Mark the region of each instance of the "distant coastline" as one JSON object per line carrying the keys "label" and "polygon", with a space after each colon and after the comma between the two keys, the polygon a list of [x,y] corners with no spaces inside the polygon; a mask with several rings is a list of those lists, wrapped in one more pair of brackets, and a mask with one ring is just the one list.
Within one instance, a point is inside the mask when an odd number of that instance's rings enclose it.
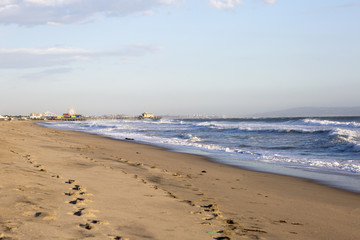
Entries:
{"label": "distant coastline", "polygon": [[[358,107],[300,107],[281,110],[249,114],[237,114],[236,112],[233,114],[190,114],[186,115],[182,114],[165,114],[155,115],[148,113],[151,117],[144,117],[151,119],[159,119],[163,118],[170,119],[212,119],[251,118],[293,118],[316,117],[356,117],[360,116],[360,106]],[[35,118],[32,114],[12,114],[0,113],[0,120],[59,120],[69,118],[85,120],[92,119],[142,119],[144,118],[143,114],[139,115],[132,115],[120,113],[116,114],[82,114],[68,113],[68,115],[64,114],[60,117],[54,114],[50,115],[47,112],[43,113],[38,113]]]}
{"label": "distant coastline", "polygon": [[262,113],[258,113],[251,116],[255,117],[342,117],[347,116],[351,117],[356,116],[360,116],[360,107],[300,107],[296,108],[292,108],[283,110],[266,112]]}

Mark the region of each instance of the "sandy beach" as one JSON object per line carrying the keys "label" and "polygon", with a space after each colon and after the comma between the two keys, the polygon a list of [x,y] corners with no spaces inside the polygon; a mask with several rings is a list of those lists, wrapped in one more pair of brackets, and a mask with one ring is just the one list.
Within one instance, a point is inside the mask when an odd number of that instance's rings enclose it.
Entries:
{"label": "sandy beach", "polygon": [[277,239],[337,239],[352,240],[360,239],[360,195],[313,183],[303,179],[245,170],[212,162],[200,156],[172,152],[159,148],[132,142],[120,141],[84,133],[46,128],[30,122],[4,122],[0,123],[0,239],[132,239]]}

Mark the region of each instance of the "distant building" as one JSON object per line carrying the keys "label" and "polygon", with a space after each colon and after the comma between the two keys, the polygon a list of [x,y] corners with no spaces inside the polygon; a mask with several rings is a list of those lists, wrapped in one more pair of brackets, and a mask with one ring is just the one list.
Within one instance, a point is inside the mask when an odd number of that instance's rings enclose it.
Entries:
{"label": "distant building", "polygon": [[8,120],[8,118],[1,115],[0,116],[0,121],[7,120]]}
{"label": "distant building", "polygon": [[145,112],[143,113],[142,113],[141,117],[144,118],[155,118],[155,116],[151,113]]}
{"label": "distant building", "polygon": [[44,118],[44,114],[42,113],[30,113],[30,119],[40,119]]}
{"label": "distant building", "polygon": [[153,115],[152,113],[145,112],[141,114],[138,118],[139,119],[145,119],[156,120],[160,120],[161,118],[161,117]]}
{"label": "distant building", "polygon": [[53,120],[57,119],[57,115],[56,114],[51,112],[52,111],[47,111],[43,114],[44,116],[44,120]]}
{"label": "distant building", "polygon": [[56,117],[57,115],[56,114],[49,111],[46,111],[43,115],[46,117]]}
{"label": "distant building", "polygon": [[67,113],[61,114],[63,115],[58,115],[50,111],[46,111],[45,113],[37,113],[35,112],[31,113],[29,118],[33,120],[61,120],[72,121],[83,120],[85,119],[82,114],[78,114],[74,108],[70,108]]}

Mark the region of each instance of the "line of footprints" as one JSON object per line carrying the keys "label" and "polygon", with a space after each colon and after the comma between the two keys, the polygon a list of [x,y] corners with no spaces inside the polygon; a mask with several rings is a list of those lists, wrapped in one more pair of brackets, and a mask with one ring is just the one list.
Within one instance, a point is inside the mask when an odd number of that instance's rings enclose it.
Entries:
{"label": "line of footprints", "polygon": [[[81,228],[85,230],[94,230],[98,229],[99,225],[105,225],[109,224],[108,222],[95,219],[96,217],[95,213],[99,211],[93,209],[87,208],[87,203],[93,202],[89,197],[93,195],[88,192],[84,186],[79,185],[78,181],[73,179],[69,179],[63,183],[70,185],[69,191],[64,193],[67,196],[71,197],[71,200],[65,202],[72,205],[73,205],[75,210],[69,213],[68,214],[83,218],[87,222],[77,225]],[[200,224],[212,225],[211,221],[218,219],[219,220],[223,219],[223,218],[216,204],[211,204],[202,206],[197,205],[189,200],[183,200],[183,202],[195,207],[199,207],[200,211],[191,212],[194,214],[202,214],[206,215],[201,219],[206,220]],[[46,168],[42,165],[37,163],[29,154],[23,157],[25,157],[29,163],[39,170],[39,171],[49,175],[53,178],[62,179],[59,175],[48,172]],[[114,240],[128,240],[130,239],[119,236],[109,234],[108,237]],[[227,227],[234,228],[234,224],[233,220],[229,219],[225,220]],[[166,172],[173,176],[181,177],[181,175],[177,173],[172,174],[166,170],[161,171]],[[163,190],[172,198],[178,198],[170,192]],[[147,184],[147,182],[144,178],[140,180],[145,184]],[[218,233],[225,233],[226,231],[222,230],[220,231],[215,231]],[[158,189],[158,186],[154,185],[154,189]],[[218,239],[226,239],[228,238],[219,237]],[[139,175],[133,175],[137,179]],[[11,152],[18,154],[17,152],[13,151]],[[128,161],[121,158],[121,160]]]}
{"label": "line of footprints", "polygon": [[[98,225],[105,225],[109,224],[108,222],[95,219],[96,215],[94,214],[98,210],[89,209],[85,207],[88,203],[93,201],[86,197],[93,195],[87,192],[85,187],[79,185],[74,179],[68,179],[65,183],[71,185],[70,191],[64,194],[72,198],[72,200],[68,201],[68,203],[74,205],[75,211],[68,214],[76,216],[80,216],[86,218],[87,222],[80,224],[78,226],[87,230],[96,230]],[[124,238],[120,236],[109,235],[112,239],[117,240],[129,240],[128,238]]]}
{"label": "line of footprints", "polygon": [[[75,180],[71,179],[70,179],[64,183],[66,183],[72,185],[71,190],[69,191],[64,194],[68,196],[73,198],[67,203],[75,205],[74,206],[75,210],[73,213],[69,213],[76,216],[83,216],[81,217],[91,218],[96,217],[94,213],[94,212],[98,212],[96,210],[88,209],[85,207],[87,202],[92,202],[92,200],[86,198],[87,196],[91,196],[92,194],[86,192],[86,188],[77,184]],[[97,229],[96,225],[99,224],[108,224],[107,222],[103,222],[98,220],[94,220],[88,219],[88,222],[79,225],[79,226],[88,230]]]}
{"label": "line of footprints", "polygon": [[[67,196],[73,198],[65,203],[73,204],[75,211],[68,214],[72,215],[85,218],[86,218],[86,222],[78,225],[79,227],[87,230],[94,230],[98,229],[98,225],[105,225],[109,224],[108,222],[95,219],[96,217],[95,212],[99,211],[87,208],[86,207],[87,203],[92,202],[92,200],[87,198],[93,194],[87,192],[85,187],[78,184],[78,182],[73,179],[69,179],[63,183],[71,185],[70,191],[63,193]],[[23,157],[26,157],[27,161],[40,171],[45,173],[49,173],[44,166],[31,159],[31,155],[27,155]],[[116,240],[128,240],[130,239],[119,236],[113,235],[108,235],[111,239]],[[54,174],[50,174],[52,178],[62,179],[60,175]]]}
{"label": "line of footprints", "polygon": [[[73,179],[69,179],[63,183],[70,185],[69,191],[64,193],[67,196],[71,197],[71,200],[65,202],[73,205],[75,210],[68,214],[81,217],[87,221],[78,225],[81,228],[87,230],[97,230],[99,225],[105,225],[109,224],[108,222],[95,219],[96,217],[95,213],[99,211],[93,209],[87,208],[87,203],[93,202],[89,197],[93,195],[87,192],[86,187],[79,185],[77,181]],[[234,221],[230,219],[224,219],[216,204],[202,205],[197,205],[189,200],[181,201],[195,207],[199,207],[201,209],[199,211],[191,212],[194,214],[202,214],[206,215],[201,219],[206,220],[200,224],[212,225],[211,221],[216,220],[224,220],[226,224],[227,229],[215,232],[220,233],[227,233],[227,231],[236,229]],[[43,165],[39,164],[30,157],[30,155],[26,155],[27,161],[40,171],[49,174],[53,178],[61,179],[61,176],[54,174],[49,173]],[[107,235],[115,240],[129,240],[128,238],[124,238],[120,236],[112,235]],[[182,176],[178,173],[174,173],[172,174],[166,170],[161,170],[168,173],[173,176],[180,177]],[[178,198],[170,192],[163,190],[172,198]],[[219,237],[215,239],[230,239],[227,237]],[[144,178],[140,180],[145,184],[147,184],[147,182]],[[154,189],[158,189],[158,186],[154,185]],[[138,175],[134,175],[135,178],[138,179]]]}

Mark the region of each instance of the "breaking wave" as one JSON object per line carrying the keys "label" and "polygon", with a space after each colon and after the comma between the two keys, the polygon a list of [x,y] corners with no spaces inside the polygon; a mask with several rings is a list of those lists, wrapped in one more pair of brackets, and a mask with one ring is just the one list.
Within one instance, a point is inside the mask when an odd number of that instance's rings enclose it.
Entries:
{"label": "breaking wave", "polygon": [[276,165],[294,166],[305,169],[309,168],[321,170],[332,170],[344,173],[360,174],[360,118],[321,119],[317,118],[291,119],[285,119],[162,119],[158,121],[124,120],[93,120],[81,122],[54,122],[45,124],[52,127],[88,132],[117,139],[131,138],[139,142],[159,145],[180,151],[196,150],[220,160],[229,158],[233,162],[249,161],[270,163]]}

